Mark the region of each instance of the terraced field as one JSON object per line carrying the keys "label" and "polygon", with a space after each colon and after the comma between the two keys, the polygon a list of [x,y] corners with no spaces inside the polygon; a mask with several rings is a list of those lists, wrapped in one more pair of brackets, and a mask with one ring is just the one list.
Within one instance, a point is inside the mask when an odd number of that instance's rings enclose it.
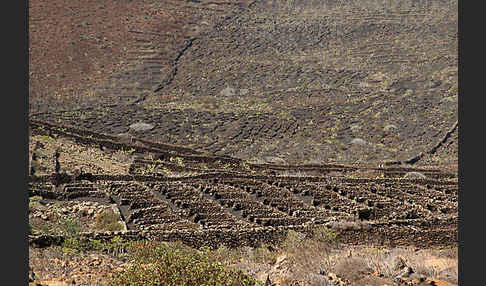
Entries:
{"label": "terraced field", "polygon": [[[457,247],[458,227],[458,183],[458,17],[457,0],[344,0],[175,0],[99,1],[29,0],[29,255],[43,279],[74,276],[68,256],[58,246],[78,236],[103,240],[115,238],[179,241],[194,247],[205,245],[220,249],[250,246],[255,252],[281,241],[293,230],[311,237],[318,226],[327,226],[345,247],[393,249],[412,246],[411,250]],[[90,253],[88,270],[79,270],[87,276],[75,283],[95,283],[91,276],[101,276],[114,267],[128,267],[122,261],[94,269]],[[440,266],[444,273],[422,273],[445,277],[452,268],[452,281],[457,281],[457,262]],[[322,265],[306,266],[293,271],[323,276]],[[288,260],[274,260],[262,281]],[[379,261],[377,274],[387,267]],[[341,283],[333,275],[328,283]],[[283,277],[271,277],[272,283]]]}
{"label": "terraced field", "polygon": [[[90,85],[88,91],[78,96],[49,101],[46,97],[32,96],[30,118],[77,126],[102,133],[114,135],[127,133],[131,124],[142,122],[154,126],[149,130],[136,132],[136,137],[154,141],[188,146],[197,150],[263,163],[273,161],[265,158],[275,157],[289,164],[361,163],[405,162],[418,165],[457,166],[457,137],[448,133],[457,130],[457,1],[390,1],[380,6],[372,1],[282,1],[229,2],[207,1],[167,1],[151,6],[150,24],[129,32],[132,45],[125,60],[124,71],[110,74],[107,79]],[[438,151],[436,145],[447,138]]]}
{"label": "terraced field", "polygon": [[[32,170],[29,186],[29,197],[39,196],[48,201],[94,201],[100,204],[115,205],[118,209],[125,232],[103,232],[89,231],[82,234],[89,237],[106,238],[117,236],[132,238],[152,238],[164,240],[180,240],[192,246],[254,246],[264,243],[278,242],[289,228],[307,233],[314,225],[325,225],[337,231],[341,241],[354,244],[403,245],[431,246],[456,244],[457,240],[458,187],[456,174],[430,168],[390,166],[381,167],[336,165],[296,165],[256,164],[229,157],[209,155],[186,148],[131,138],[131,142],[123,143],[108,135],[80,129],[31,120],[31,160]],[[64,150],[72,150],[72,146],[79,146],[88,153],[101,151],[107,155],[123,151],[128,158],[122,172],[109,173],[110,165],[106,164],[106,169],[86,166],[83,170],[72,171],[68,156],[63,156]],[[53,243],[64,238],[47,234],[31,235],[30,242],[34,245]],[[352,174],[372,170],[377,176],[357,177]],[[342,176],[332,176],[339,171]]]}

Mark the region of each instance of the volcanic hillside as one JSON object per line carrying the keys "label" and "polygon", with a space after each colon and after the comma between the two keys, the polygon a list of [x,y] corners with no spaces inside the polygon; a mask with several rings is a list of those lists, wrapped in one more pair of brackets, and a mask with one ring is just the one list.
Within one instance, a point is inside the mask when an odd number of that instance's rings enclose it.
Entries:
{"label": "volcanic hillside", "polygon": [[[131,124],[146,123],[154,128],[136,132],[136,136],[154,141],[188,146],[198,150],[257,162],[306,163],[376,163],[391,162],[454,167],[457,163],[457,1],[402,1],[381,6],[371,1],[257,1],[250,2],[184,1],[151,1],[106,3],[94,10],[95,3],[84,7],[56,6],[73,19],[70,30],[67,24],[41,18],[39,14],[58,1],[32,1],[30,22],[31,32],[31,101],[30,118],[71,125],[102,133],[117,135],[127,133]],[[130,9],[143,9],[146,18],[135,18],[129,14]],[[82,86],[71,93],[62,88],[75,85]],[[74,13],[74,9],[86,9],[86,13]],[[98,60],[104,68],[95,67]],[[57,65],[56,61],[72,62]]]}
{"label": "volcanic hillside", "polygon": [[46,277],[60,269],[71,275],[66,265],[56,266],[59,261],[48,246],[65,246],[74,237],[93,241],[136,240],[180,241],[192,247],[208,245],[214,248],[255,247],[278,244],[293,230],[307,237],[321,227],[336,235],[335,240],[349,246],[394,247],[398,245],[426,248],[457,247],[458,193],[457,165],[458,161],[457,67],[458,21],[457,1],[287,0],[78,0],[33,0],[29,2],[29,207],[29,254],[35,270]]}

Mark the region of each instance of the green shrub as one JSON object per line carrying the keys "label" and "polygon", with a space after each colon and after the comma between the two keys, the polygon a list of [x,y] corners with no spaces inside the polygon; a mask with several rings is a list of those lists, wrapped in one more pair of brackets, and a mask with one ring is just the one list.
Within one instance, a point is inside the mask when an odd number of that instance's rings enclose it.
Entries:
{"label": "green shrub", "polygon": [[209,248],[202,248],[199,250],[192,249],[181,244],[172,244],[153,242],[138,242],[132,244],[129,250],[130,256],[135,260],[136,264],[123,272],[116,275],[112,282],[112,285],[128,285],[132,286],[139,285],[184,285],[189,286],[193,285],[197,286],[210,285],[230,285],[234,286],[251,285],[258,285],[255,279],[239,270],[231,270],[226,268],[226,266],[216,259]]}
{"label": "green shrub", "polygon": [[118,217],[112,209],[106,209],[98,215],[96,216],[95,221],[95,227],[97,230],[110,231],[119,231],[123,228],[122,224],[118,221]]}
{"label": "green shrub", "polygon": [[122,238],[116,236],[107,241],[98,240],[89,238],[75,237],[66,237],[63,242],[62,246],[64,251],[67,252],[76,253],[96,250],[106,252],[116,256],[119,256],[126,253],[127,248],[131,245],[131,243],[122,239]]}
{"label": "green shrub", "polygon": [[326,227],[316,227],[313,231],[313,239],[319,242],[323,242],[332,244],[336,244],[337,240],[338,233]]}
{"label": "green shrub", "polygon": [[84,239],[77,237],[66,237],[63,242],[62,246],[64,251],[66,252],[75,253],[83,252],[91,250],[101,250],[102,246],[101,247],[101,243],[99,240],[89,239]]}
{"label": "green shrub", "polygon": [[42,197],[38,196],[34,196],[29,198],[29,213],[30,213],[39,208],[40,205],[39,200],[42,200]]}
{"label": "green shrub", "polygon": [[46,234],[51,232],[51,227],[50,225],[46,223],[47,224],[43,224],[38,227],[40,228],[41,232]]}
{"label": "green shrub", "polygon": [[79,234],[80,230],[80,226],[75,220],[71,219],[63,219],[62,222],[63,229],[67,236],[72,237],[76,236]]}

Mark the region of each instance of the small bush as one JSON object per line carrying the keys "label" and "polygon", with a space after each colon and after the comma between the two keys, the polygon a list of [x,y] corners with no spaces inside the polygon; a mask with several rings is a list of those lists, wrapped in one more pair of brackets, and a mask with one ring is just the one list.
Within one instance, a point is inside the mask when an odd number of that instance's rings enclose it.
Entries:
{"label": "small bush", "polygon": [[46,223],[47,224],[43,224],[39,226],[40,231],[44,233],[50,233],[51,231],[51,227],[50,225]]}
{"label": "small bush", "polygon": [[330,243],[336,243],[338,234],[334,231],[333,230],[326,227],[316,227],[313,231],[313,239],[319,242]]}
{"label": "small bush", "polygon": [[[410,266],[416,274],[439,279],[447,281],[451,283],[457,284],[458,274],[457,261],[457,257],[454,257],[454,249],[446,250],[438,252],[434,250],[424,250],[417,252],[404,248],[395,248],[390,251],[376,250],[372,252],[363,250],[361,250],[359,255],[366,260],[366,265],[373,270],[373,272],[379,273],[384,275],[384,277],[391,278],[395,277],[399,272],[401,268],[397,262],[399,259],[403,261],[406,266]],[[445,255],[450,255],[453,257],[444,257],[444,253],[448,253]]]}
{"label": "small bush", "polygon": [[29,213],[30,213],[39,208],[40,206],[39,200],[42,200],[42,197],[38,196],[34,196],[29,198]]}
{"label": "small bush", "polygon": [[373,269],[369,267],[365,258],[361,257],[352,257],[348,258],[344,258],[333,268],[338,277],[342,277],[350,281],[357,281],[363,278],[368,274],[372,273]]}
{"label": "small bush", "polygon": [[101,250],[102,246],[101,241],[92,239],[84,239],[76,237],[66,237],[63,242],[62,246],[64,252],[75,253],[84,252],[92,250]]}
{"label": "small bush", "polygon": [[116,256],[120,256],[126,254],[127,250],[130,246],[131,242],[126,241],[119,237],[114,237],[107,241],[103,241],[89,238],[73,237],[66,237],[62,245],[64,251],[66,252],[77,253],[96,250],[106,252]]}
{"label": "small bush", "polygon": [[116,275],[112,282],[112,285],[128,285],[132,286],[139,285],[195,285],[199,286],[208,285],[230,285],[234,286],[247,285],[257,285],[258,282],[250,276],[245,274],[241,271],[227,269],[225,265],[218,261],[208,248],[204,248],[197,250],[186,247],[181,244],[172,244],[153,242],[139,242],[133,244],[129,249],[131,257],[135,259],[136,264],[127,270]]}
{"label": "small bush", "polygon": [[110,231],[118,231],[122,230],[122,224],[118,221],[118,217],[113,210],[109,209],[106,209],[97,216],[96,215],[95,222],[95,227],[97,230]]}
{"label": "small bush", "polygon": [[299,248],[300,248],[304,245],[303,241],[305,237],[305,234],[302,234],[297,232],[293,230],[289,230],[287,233],[285,240],[282,242],[281,246],[284,250],[289,251]]}
{"label": "small bush", "polygon": [[80,225],[72,219],[64,219],[63,221],[62,219],[62,224],[64,232],[70,237],[74,237],[78,235],[80,231]]}

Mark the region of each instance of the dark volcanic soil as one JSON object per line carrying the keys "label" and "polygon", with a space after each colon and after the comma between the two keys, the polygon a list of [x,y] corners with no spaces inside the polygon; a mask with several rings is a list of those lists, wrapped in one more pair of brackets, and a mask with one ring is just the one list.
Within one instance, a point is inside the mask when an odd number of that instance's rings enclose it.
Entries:
{"label": "dark volcanic soil", "polygon": [[[325,162],[376,163],[387,161],[405,161],[422,152],[428,152],[441,141],[457,119],[457,1],[418,2],[406,1],[400,6],[377,6],[361,1],[347,1],[338,5],[331,1],[311,2],[260,1],[243,3],[221,2],[168,1],[156,4],[143,1],[148,17],[137,26],[138,32],[122,34],[131,36],[127,41],[135,52],[134,56],[123,57],[125,72],[106,75],[107,79],[89,85],[91,91],[72,98],[61,92],[62,104],[48,104],[39,94],[46,91],[33,77],[31,87],[31,102],[41,102],[31,106],[31,118],[55,121],[114,135],[128,131],[130,125],[139,121],[152,124],[156,127],[137,136],[157,141],[187,145],[197,149],[262,162],[265,157],[279,157],[289,163],[321,163]],[[452,135],[439,151],[430,155],[427,164],[440,165],[457,165],[457,139]],[[39,61],[34,52],[42,49],[32,46],[33,58]],[[39,68],[40,64],[33,61],[31,71]]]}

